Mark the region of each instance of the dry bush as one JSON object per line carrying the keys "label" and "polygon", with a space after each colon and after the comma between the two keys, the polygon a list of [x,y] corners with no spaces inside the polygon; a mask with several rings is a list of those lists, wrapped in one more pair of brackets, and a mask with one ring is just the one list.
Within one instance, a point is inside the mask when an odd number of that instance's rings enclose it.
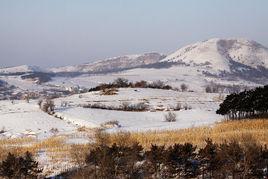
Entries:
{"label": "dry bush", "polygon": [[184,110],[191,110],[192,108],[190,105],[186,104],[184,104],[183,107]]}
{"label": "dry bush", "polygon": [[88,108],[101,109],[110,110],[127,111],[135,111],[139,112],[146,111],[148,110],[149,106],[143,102],[142,102],[135,104],[131,104],[127,102],[123,102],[120,106],[114,106],[110,105],[110,106],[104,104],[98,103],[88,104],[81,106],[84,108]]}
{"label": "dry bush", "polygon": [[6,132],[7,132],[7,131],[3,125],[2,129],[0,129],[0,134],[2,134]]}
{"label": "dry bush", "polygon": [[182,92],[183,92],[187,91],[188,87],[187,85],[183,83],[183,85],[182,83],[180,87]]}
{"label": "dry bush", "polygon": [[31,144],[35,142],[36,141],[32,138],[16,138],[14,139],[1,139],[0,142],[0,161],[1,161],[6,158],[9,152],[14,154],[17,155],[22,155],[27,151],[32,152],[30,153],[36,154],[37,150],[37,149],[28,144]]}
{"label": "dry bush", "polygon": [[174,108],[175,111],[179,111],[183,108],[182,107],[181,103],[178,102]]}
{"label": "dry bush", "polygon": [[165,115],[165,121],[168,122],[175,122],[177,119],[176,120],[177,116],[176,114],[172,112],[167,112],[169,113]]}
{"label": "dry bush", "polygon": [[98,146],[102,145],[106,145],[110,144],[111,139],[110,138],[110,134],[107,133],[102,130],[97,130],[95,133],[95,144]]}
{"label": "dry bush", "polygon": [[200,147],[204,146],[205,139],[210,138],[217,143],[221,143],[225,141],[229,141],[233,139],[236,139],[241,142],[246,141],[245,138],[249,136],[262,145],[268,144],[268,139],[267,135],[268,131],[268,120],[258,119],[253,120],[230,121],[226,121],[216,124],[212,127],[198,127],[186,129],[175,130],[165,131],[167,130],[158,131],[154,131],[135,133],[131,133],[131,138],[138,141],[140,143],[146,148],[150,147],[151,144],[163,145],[167,145],[167,146],[171,145],[175,143],[182,143],[191,142],[196,145]]}
{"label": "dry bush", "polygon": [[101,90],[100,95],[114,95],[118,94],[118,89],[114,88],[105,88]]}
{"label": "dry bush", "polygon": [[106,132],[102,130],[98,130],[95,134],[95,146],[106,145],[110,146],[115,143],[120,146],[130,146],[137,141],[132,135],[130,132],[120,132],[111,134],[107,133]]}
{"label": "dry bush", "polygon": [[119,106],[120,110],[127,111],[144,111],[148,110],[148,108],[149,106],[143,102],[142,102],[135,104],[131,104],[127,102],[121,103],[123,104]]}
{"label": "dry bush", "polygon": [[110,144],[116,143],[119,146],[130,146],[138,141],[136,140],[132,137],[132,136],[130,132],[117,132],[119,133],[111,134],[110,137]]}
{"label": "dry bush", "polygon": [[118,127],[118,128],[122,126],[118,123],[120,122],[116,120],[110,120],[112,121],[108,121],[102,124],[101,123],[101,127],[105,128],[106,129],[113,128],[114,127]]}
{"label": "dry bush", "polygon": [[48,98],[47,98],[43,100],[40,100],[39,99],[38,104],[41,110],[45,112],[50,114],[54,113],[55,105],[53,100]]}
{"label": "dry bush", "polygon": [[143,81],[139,81],[134,84],[134,87],[137,88],[144,88],[148,87],[148,85],[146,81],[142,80]]}
{"label": "dry bush", "polygon": [[73,162],[76,164],[80,167],[84,166],[85,164],[85,158],[88,153],[92,147],[93,146],[91,146],[87,144],[85,145],[72,145],[70,148],[69,154]]}
{"label": "dry bush", "polygon": [[6,157],[8,153],[8,151],[5,147],[1,146],[0,147],[0,161],[3,161]]}
{"label": "dry bush", "polygon": [[79,132],[86,132],[88,129],[84,126],[80,126],[82,127],[78,127],[77,130]]}
{"label": "dry bush", "polygon": [[59,132],[58,128],[51,128],[50,131],[53,135],[57,135]]}

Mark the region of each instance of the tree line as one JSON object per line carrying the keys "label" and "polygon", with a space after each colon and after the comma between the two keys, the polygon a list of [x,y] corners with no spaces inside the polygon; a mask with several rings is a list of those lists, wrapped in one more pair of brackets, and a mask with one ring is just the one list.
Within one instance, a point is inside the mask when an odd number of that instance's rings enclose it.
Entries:
{"label": "tree line", "polygon": [[220,106],[220,108],[215,112],[218,114],[224,115],[229,119],[237,119],[258,117],[267,117],[268,115],[268,85],[267,85],[263,87],[258,87],[252,90],[249,90],[238,93],[233,93],[227,96],[226,98]]}
{"label": "tree line", "polygon": [[[89,92],[94,91],[99,91],[107,89],[116,88],[149,88],[162,89],[169,90],[173,88],[169,85],[167,85],[162,81],[158,80],[151,83],[148,82],[143,80],[135,82],[129,82],[127,79],[123,78],[117,78],[111,83],[107,83],[101,84],[93,88],[89,89]],[[184,86],[182,87],[187,88],[186,86],[184,87]]]}
{"label": "tree line", "polygon": [[268,160],[268,149],[259,145],[254,142],[249,142],[245,144],[241,144],[235,140],[218,144],[207,138],[205,147],[199,149],[191,143],[177,144],[167,147],[163,145],[151,145],[150,149],[146,150],[138,143],[134,143],[130,145],[114,144],[110,146],[102,144],[94,148],[86,155],[85,160],[86,166],[63,174],[60,177],[69,178],[107,178],[111,179],[122,178],[136,179],[143,178],[225,178],[264,178],[268,176],[267,172]]}

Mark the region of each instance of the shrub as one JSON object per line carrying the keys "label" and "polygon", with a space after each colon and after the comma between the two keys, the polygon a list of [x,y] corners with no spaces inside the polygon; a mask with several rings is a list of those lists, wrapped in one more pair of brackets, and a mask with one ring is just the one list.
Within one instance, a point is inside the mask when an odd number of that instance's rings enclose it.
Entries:
{"label": "shrub", "polygon": [[148,87],[148,83],[147,82],[142,80],[143,81],[139,81],[135,83],[134,82],[134,87],[137,88],[147,88]]}
{"label": "shrub", "polygon": [[143,102],[135,104],[130,104],[126,102],[125,102],[119,107],[124,111],[144,111],[148,110],[148,105],[147,105],[144,103]]}
{"label": "shrub", "polygon": [[168,122],[175,122],[177,119],[176,120],[177,116],[176,114],[172,112],[167,112],[169,113],[165,115],[165,121]]}
{"label": "shrub", "polygon": [[6,132],[6,130],[4,126],[3,126],[1,130],[0,129],[0,134],[2,134]]}
{"label": "shrub", "polygon": [[101,84],[93,88],[91,88],[90,87],[89,92],[94,91],[99,91],[101,90],[105,92],[107,90],[113,88],[129,88],[127,87],[136,88],[148,88],[163,89],[167,90],[174,89],[169,85],[164,85],[166,84],[162,81],[158,80],[151,83],[149,83],[143,80],[135,82],[135,83],[130,82],[126,79],[122,78],[118,78],[112,83],[105,84]]}
{"label": "shrub", "polygon": [[99,103],[93,103],[95,104],[91,104],[83,105],[83,108],[89,108],[100,109],[115,110],[116,108],[112,106],[107,106],[103,104]]}
{"label": "shrub", "polygon": [[95,142],[96,146],[108,145],[110,143],[111,139],[110,134],[107,133],[102,130],[97,130],[94,137],[95,137]]}
{"label": "shrub", "polygon": [[181,86],[181,91],[183,92],[187,91],[188,87],[187,85],[183,83],[184,84],[181,84],[180,88]]}
{"label": "shrub", "polygon": [[119,107],[115,106],[107,106],[103,104],[99,103],[98,103],[83,105],[84,108],[89,108],[102,109],[111,110],[132,111],[144,111],[148,110],[148,105],[147,105],[144,103],[143,102],[135,104],[131,104],[127,102],[123,102]]}
{"label": "shrub", "polygon": [[40,100],[39,99],[38,104],[41,110],[45,112],[51,114],[49,113],[53,113],[55,108],[54,101],[50,99],[46,98],[45,100]]}
{"label": "shrub", "polygon": [[191,110],[192,108],[190,105],[186,104],[184,104],[183,107],[184,110]]}
{"label": "shrub", "polygon": [[213,83],[211,83],[211,84],[206,86],[205,89],[206,93],[218,93],[219,91],[223,91],[223,87],[221,85]]}
{"label": "shrub", "polygon": [[164,86],[165,85],[163,81],[159,80],[157,81],[152,82],[151,87],[153,88],[157,88],[162,89]]}
{"label": "shrub", "polygon": [[172,87],[168,85],[164,85],[166,84],[162,81],[160,80],[156,81],[155,81],[150,84],[147,85],[148,88],[162,89],[166,89],[167,90],[172,89]]}
{"label": "shrub", "polygon": [[129,81],[127,79],[123,78],[116,78],[118,79],[114,80],[113,84],[118,87],[123,87],[121,88],[125,87],[129,87],[130,85]]}
{"label": "shrub", "polygon": [[101,127],[107,128],[120,127],[122,126],[118,123],[120,122],[116,120],[111,120],[113,121],[108,121],[102,124],[101,123]]}
{"label": "shrub", "polygon": [[212,93],[212,90],[210,86],[207,86],[205,89],[206,93]]}
{"label": "shrub", "polygon": [[[246,144],[241,144],[235,140],[218,144],[207,138],[205,147],[197,149],[197,147],[191,143],[186,143],[182,144],[176,143],[168,147],[164,145],[156,145],[152,144],[149,149],[144,150],[142,146],[136,142],[129,144],[129,140],[130,138],[128,134],[120,133],[118,138],[119,139],[112,144],[110,142],[101,144],[89,149],[85,159],[86,166],[69,173],[69,178],[75,178],[75,176],[79,176],[81,178],[267,178],[267,173],[268,149],[248,140]],[[119,145],[118,141],[123,141]]]}
{"label": "shrub", "polygon": [[36,162],[33,158],[32,154],[28,152],[27,151],[23,157],[16,156],[13,154],[9,153],[7,157],[4,161],[0,163],[0,176],[10,178],[37,178],[37,177],[42,171],[42,169],[38,168],[38,162]]}
{"label": "shrub", "polygon": [[51,128],[50,131],[53,135],[55,135],[59,133],[59,130],[56,128]]}
{"label": "shrub", "polygon": [[70,151],[70,155],[73,161],[74,162],[80,167],[84,166],[85,164],[85,157],[88,153],[88,152],[91,148],[91,146],[89,145],[79,145],[75,144],[77,145],[72,145]]}
{"label": "shrub", "polygon": [[178,111],[182,109],[182,107],[181,103],[177,103],[175,107],[174,108],[175,111]]}
{"label": "shrub", "polygon": [[103,89],[102,89],[100,94],[103,95],[116,95],[118,91],[118,89],[114,88],[107,88],[109,89],[105,88]]}

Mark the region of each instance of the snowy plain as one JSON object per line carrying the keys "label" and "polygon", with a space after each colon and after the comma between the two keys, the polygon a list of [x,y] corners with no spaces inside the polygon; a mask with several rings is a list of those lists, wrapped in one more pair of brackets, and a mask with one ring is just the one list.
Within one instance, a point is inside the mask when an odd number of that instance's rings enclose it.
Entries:
{"label": "snowy plain", "polygon": [[[205,93],[179,92],[172,90],[149,89],[139,88],[123,88],[119,90],[117,95],[101,95],[99,91],[73,95],[66,97],[54,99],[55,105],[55,115],[49,115],[41,110],[37,104],[38,100],[30,100],[30,104],[23,100],[17,100],[12,103],[10,100],[6,100],[0,101],[0,127],[4,132],[0,135],[3,137],[8,137],[12,138],[16,137],[29,136],[35,137],[40,139],[50,137],[54,135],[51,129],[58,129],[58,135],[65,134],[75,133],[78,127],[96,128],[100,128],[103,123],[116,120],[118,121],[121,127],[115,127],[106,130],[111,132],[122,131],[144,131],[149,130],[178,129],[206,125],[210,125],[222,119],[222,116],[215,114],[216,109],[221,101],[219,94],[215,93]],[[102,104],[108,106],[119,106],[124,103],[135,104],[142,102],[149,106],[148,111],[140,112],[133,112],[110,110],[83,108],[82,105],[93,104]],[[165,122],[165,116],[168,111],[173,109],[179,102],[182,107],[186,106],[191,109],[175,111],[177,118],[177,122]],[[68,105],[63,107],[61,103],[65,103]]]}

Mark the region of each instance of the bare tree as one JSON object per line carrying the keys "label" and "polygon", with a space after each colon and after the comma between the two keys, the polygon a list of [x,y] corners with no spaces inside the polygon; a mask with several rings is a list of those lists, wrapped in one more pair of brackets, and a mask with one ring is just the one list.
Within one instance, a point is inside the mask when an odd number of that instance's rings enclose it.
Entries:
{"label": "bare tree", "polygon": [[181,87],[180,85],[182,92],[183,92],[187,91],[188,87],[187,85],[183,83],[182,85],[181,83]]}

